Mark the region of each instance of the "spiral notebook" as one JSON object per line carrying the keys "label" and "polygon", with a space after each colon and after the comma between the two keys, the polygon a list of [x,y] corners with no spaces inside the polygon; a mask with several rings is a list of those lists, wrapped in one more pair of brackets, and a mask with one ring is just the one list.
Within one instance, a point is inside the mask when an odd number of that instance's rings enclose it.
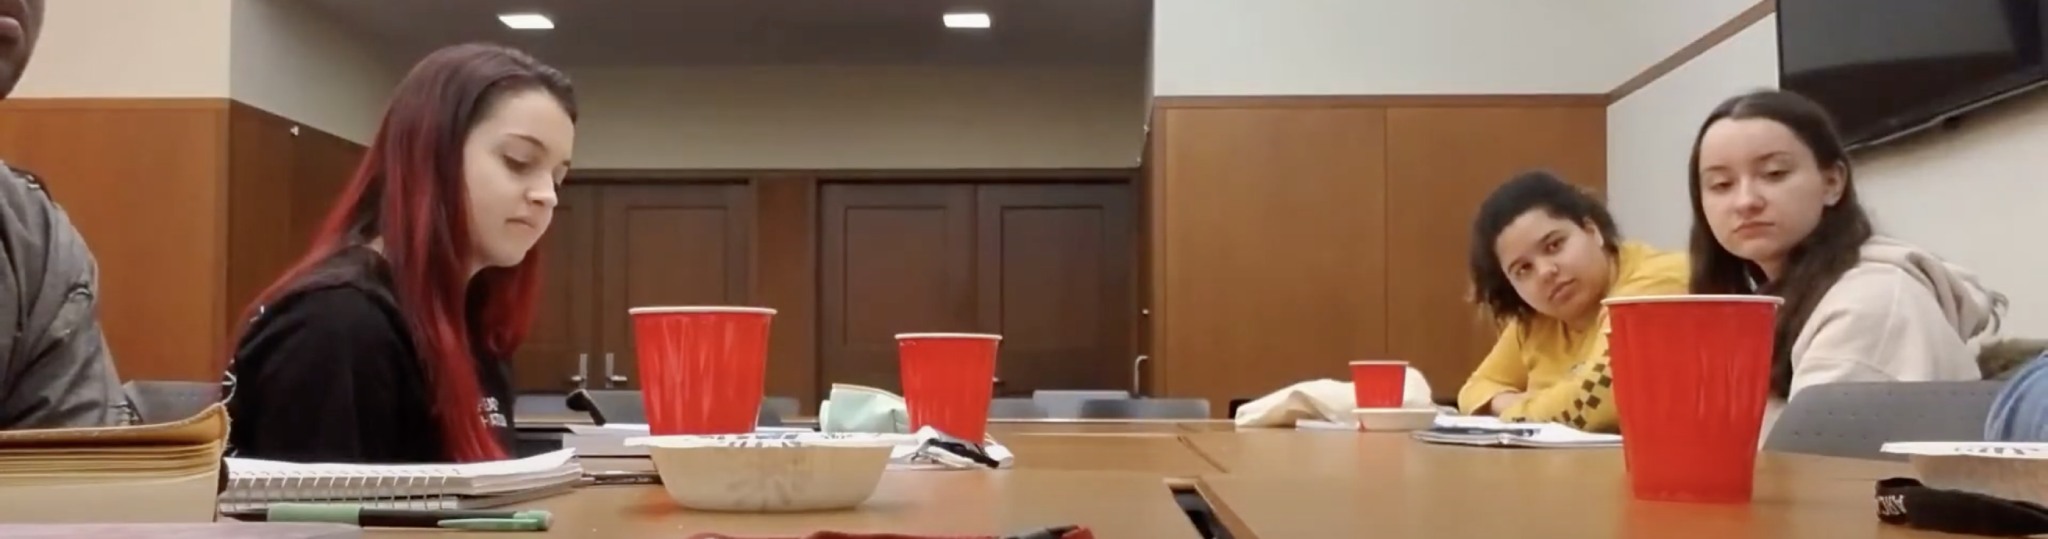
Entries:
{"label": "spiral notebook", "polygon": [[1444,444],[1536,448],[1608,448],[1619,447],[1623,441],[1621,435],[1585,432],[1558,423],[1516,423],[1504,422],[1495,417],[1477,416],[1440,416],[1433,428],[1412,433],[1414,439],[1425,442]]}
{"label": "spiral notebook", "polygon": [[584,477],[573,450],[561,450],[522,459],[451,465],[393,465],[305,464],[241,458],[227,458],[229,486],[219,499],[222,512],[261,510],[271,503],[348,503],[377,508],[432,509],[469,509],[502,506],[564,493],[574,488]]}

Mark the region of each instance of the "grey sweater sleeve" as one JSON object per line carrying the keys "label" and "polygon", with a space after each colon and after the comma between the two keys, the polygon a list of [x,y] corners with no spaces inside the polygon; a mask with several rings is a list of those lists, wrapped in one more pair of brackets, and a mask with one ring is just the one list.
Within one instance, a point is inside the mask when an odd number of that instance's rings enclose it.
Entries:
{"label": "grey sweater sleeve", "polygon": [[97,263],[67,216],[35,178],[0,166],[0,313],[0,381],[0,429],[56,428],[113,425],[124,420],[117,407],[126,401],[97,319]]}

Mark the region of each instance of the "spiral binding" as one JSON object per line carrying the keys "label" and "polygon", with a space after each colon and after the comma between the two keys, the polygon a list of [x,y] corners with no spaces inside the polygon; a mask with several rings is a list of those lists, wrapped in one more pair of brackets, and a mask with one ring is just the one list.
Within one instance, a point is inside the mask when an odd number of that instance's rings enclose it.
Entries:
{"label": "spiral binding", "polygon": [[454,469],[356,469],[335,467],[315,470],[286,470],[232,471],[227,490],[220,497],[220,510],[224,512],[260,511],[272,503],[345,503],[377,508],[434,510],[458,508],[458,499],[455,481],[460,472]]}

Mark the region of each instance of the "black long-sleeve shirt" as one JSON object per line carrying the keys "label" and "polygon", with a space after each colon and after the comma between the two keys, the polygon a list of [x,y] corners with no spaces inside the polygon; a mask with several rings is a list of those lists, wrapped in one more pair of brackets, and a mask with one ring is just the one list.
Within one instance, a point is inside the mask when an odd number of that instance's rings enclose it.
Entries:
{"label": "black long-sleeve shirt", "polygon": [[[358,246],[335,255],[298,286],[257,313],[253,327],[238,344],[234,362],[229,370],[232,380],[230,450],[233,456],[301,462],[395,463],[449,462],[452,457],[444,447],[441,426],[433,414],[433,394],[407,325],[394,299],[388,269],[380,253]],[[511,414],[513,398],[506,366],[472,342],[482,397],[476,409],[509,453],[513,446]]]}

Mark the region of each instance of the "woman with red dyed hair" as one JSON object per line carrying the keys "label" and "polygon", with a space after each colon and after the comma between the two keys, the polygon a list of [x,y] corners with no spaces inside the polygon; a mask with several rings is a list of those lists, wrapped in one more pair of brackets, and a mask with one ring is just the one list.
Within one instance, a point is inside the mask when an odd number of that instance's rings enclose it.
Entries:
{"label": "woman with red dyed hair", "polygon": [[506,362],[529,326],[537,283],[535,244],[549,225],[573,149],[575,112],[571,83],[562,73],[512,49],[488,45],[462,45],[439,50],[422,60],[398,86],[374,141],[305,255],[252,303],[228,367],[232,454],[243,457],[306,462],[466,462],[506,458],[511,441],[512,394]]}

